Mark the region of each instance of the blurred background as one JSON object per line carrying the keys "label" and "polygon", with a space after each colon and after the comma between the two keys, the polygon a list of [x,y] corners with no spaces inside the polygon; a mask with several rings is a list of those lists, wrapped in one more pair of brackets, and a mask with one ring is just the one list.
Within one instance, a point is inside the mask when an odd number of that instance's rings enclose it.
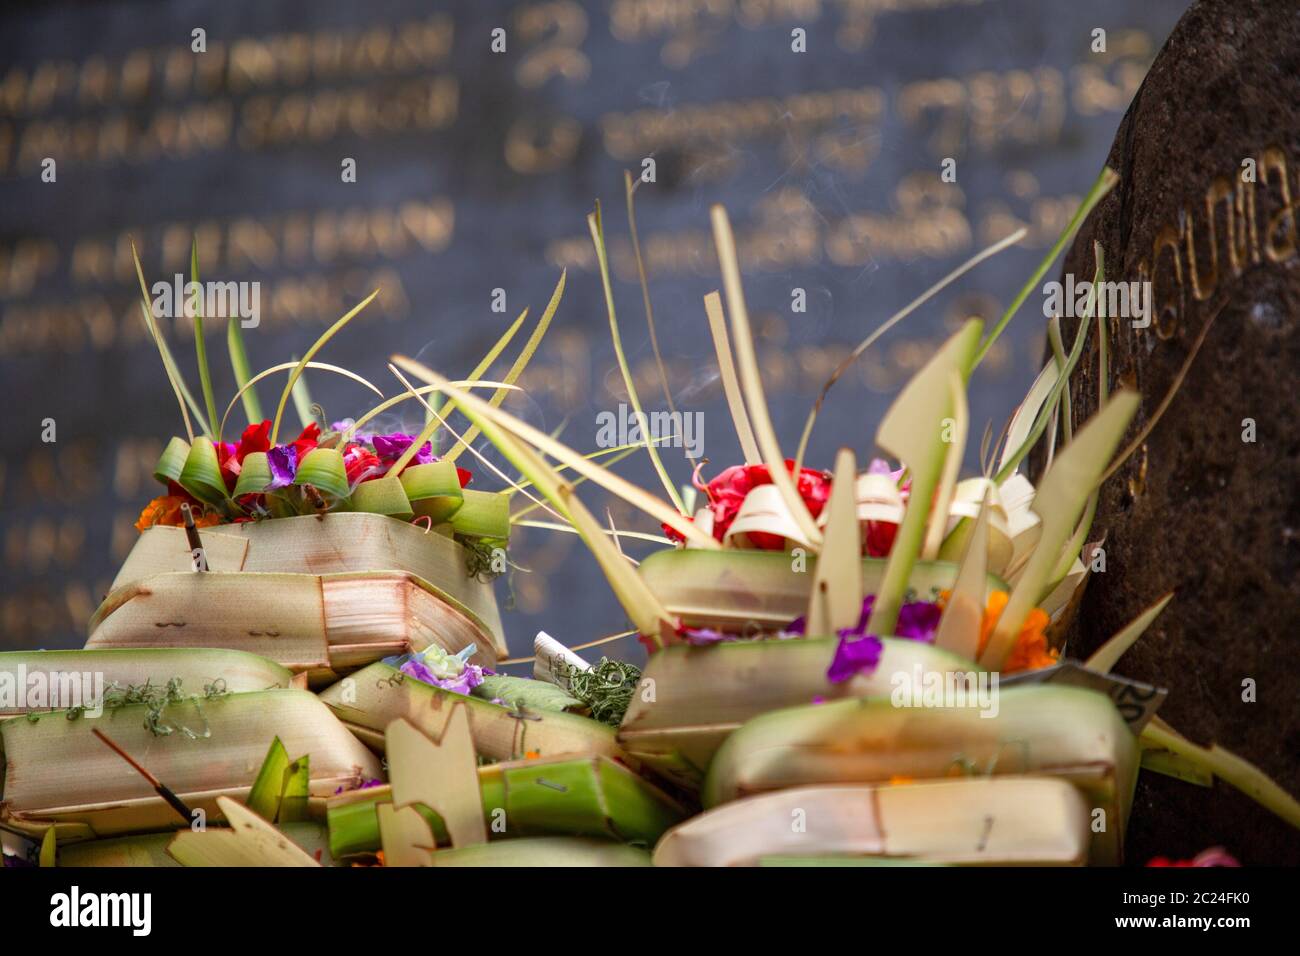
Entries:
{"label": "blurred background", "polygon": [[[75,647],[137,533],[132,524],[157,489],[150,475],[164,443],[185,430],[154,346],[146,339],[129,247],[134,239],[150,283],[187,271],[191,238],[197,234],[204,279],[261,282],[261,325],[244,333],[255,371],[301,355],[324,329],[376,287],[380,297],[319,356],[397,393],[386,360],[402,351],[449,375],[465,375],[526,305],[536,319],[565,267],[568,287],[550,334],[506,408],[585,451],[597,449],[598,415],[624,401],[585,215],[602,200],[624,342],[646,410],[665,408],[628,236],[623,170],[654,173],[637,191],[637,219],[661,347],[676,408],[700,416],[706,477],[741,459],[718,379],[700,297],[719,286],[707,208],[724,202],[736,229],[769,403],[782,444],[792,453],[810,405],[839,361],[880,322],[981,247],[1024,225],[1028,238],[951,287],[879,342],[834,389],[814,434],[807,463],[827,467],[839,443],[869,456],[876,422],[896,390],[959,321],[973,315],[995,318],[1044,254],[1099,171],[1120,118],[1186,0],[652,0],[184,2],[7,3],[0,27],[0,647]],[[497,583],[513,654],[528,654],[539,627],[571,645],[623,630],[626,619],[576,536],[524,528],[511,543],[517,570]],[[971,402],[973,466],[986,422],[997,432],[1037,372],[1045,338],[1040,298],[1032,296],[977,376]],[[365,412],[374,396],[340,377],[308,373],[312,395],[332,421]],[[222,321],[207,324],[219,408],[234,395]],[[197,383],[192,322],[165,322],[171,346],[191,383]],[[659,530],[586,486],[583,499],[624,530]],[[643,487],[658,488],[643,455],[616,466]],[[679,484],[691,477],[681,449],[668,449],[665,461]],[[423,417],[412,407],[383,423],[415,432]],[[605,650],[635,661],[642,652],[628,639]],[[279,397],[283,374],[260,389],[264,406]],[[469,455],[477,487],[500,487]],[[492,52],[494,30],[504,30],[505,51]]]}

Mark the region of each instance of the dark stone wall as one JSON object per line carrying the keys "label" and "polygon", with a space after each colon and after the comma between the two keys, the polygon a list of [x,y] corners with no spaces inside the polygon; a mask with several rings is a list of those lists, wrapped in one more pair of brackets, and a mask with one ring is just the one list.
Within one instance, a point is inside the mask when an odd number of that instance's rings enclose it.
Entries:
{"label": "dark stone wall", "polygon": [[[1084,225],[1062,269],[1080,280],[1093,275],[1093,242],[1104,248],[1108,279],[1153,282],[1154,309],[1147,329],[1119,316],[1109,320],[1110,385],[1134,385],[1144,397],[1130,440],[1149,422],[1211,319],[1203,344],[1162,420],[1102,493],[1093,539],[1105,532],[1106,573],[1092,576],[1075,628],[1075,649],[1084,656],[1168,590],[1177,597],[1119,667],[1125,675],[1171,688],[1162,716],[1199,743],[1217,742],[1260,766],[1293,794],[1300,792],[1300,432],[1300,220],[1300,7],[1288,0],[1246,3],[1201,0],[1187,12],[1162,48],[1120,126],[1107,161],[1123,180]],[[1251,862],[1300,862],[1300,834],[1222,783],[1207,792],[1156,774],[1143,774],[1129,838],[1133,856],[1189,856],[1217,842]],[[1079,422],[1097,409],[1098,342],[1087,345],[1072,391],[1074,419]],[[1075,321],[1063,322],[1065,341],[1073,341]]]}

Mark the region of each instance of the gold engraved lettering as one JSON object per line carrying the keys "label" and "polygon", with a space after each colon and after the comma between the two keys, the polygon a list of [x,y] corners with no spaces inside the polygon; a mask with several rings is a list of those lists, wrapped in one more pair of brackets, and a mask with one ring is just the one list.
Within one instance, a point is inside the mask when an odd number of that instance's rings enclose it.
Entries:
{"label": "gold engraved lettering", "polygon": [[548,172],[561,168],[571,162],[577,151],[581,136],[581,128],[577,121],[567,117],[560,117],[544,125],[524,115],[512,123],[508,131],[505,144],[505,157],[510,167],[518,173],[533,174]]}
{"label": "gold engraved lettering", "polygon": [[[1179,319],[1185,309],[1185,293],[1179,242],[1180,234],[1171,225],[1165,225],[1155,237],[1152,254],[1151,299],[1154,312],[1153,319],[1157,334],[1161,339],[1168,340],[1177,333]],[[1159,292],[1163,284],[1159,281],[1161,252],[1167,248],[1171,254],[1176,291],[1170,301],[1162,302]]]}
{"label": "gold engraved lettering", "polygon": [[1264,233],[1264,252],[1270,262],[1278,263],[1294,257],[1297,252],[1297,236],[1296,207],[1292,202],[1287,170],[1286,154],[1278,147],[1273,146],[1265,149],[1260,166],[1260,184],[1269,189],[1269,170],[1275,171],[1281,199],[1281,207],[1267,218]]}
{"label": "gold engraved lettering", "polygon": [[590,72],[590,63],[580,49],[588,30],[587,15],[580,5],[572,0],[555,0],[519,8],[515,14],[515,24],[523,43],[530,48],[516,67],[516,79],[525,89],[541,88],[552,76],[560,76],[570,82],[585,82]]}

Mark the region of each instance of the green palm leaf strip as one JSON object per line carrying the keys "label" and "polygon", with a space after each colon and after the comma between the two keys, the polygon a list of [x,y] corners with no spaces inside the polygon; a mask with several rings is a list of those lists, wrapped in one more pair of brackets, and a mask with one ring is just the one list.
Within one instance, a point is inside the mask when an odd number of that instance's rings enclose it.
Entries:
{"label": "green palm leaf strip", "polygon": [[[361,428],[379,415],[402,402],[440,391],[438,386],[425,385],[405,391],[376,405],[355,420],[352,425],[343,431],[339,444],[345,446]],[[462,380],[452,383],[463,388],[504,388],[510,390],[520,390],[518,386],[513,386],[493,380]],[[426,420],[437,418],[437,406],[426,404]]]}
{"label": "green palm leaf strip", "polygon": [[[504,378],[504,386],[498,388],[489,401],[495,407],[499,407],[504,400],[510,388],[520,377],[540,345],[558,308],[565,286],[567,270],[563,270],[551,298],[537,325],[534,329],[520,354],[509,370]],[[445,457],[454,462],[477,436],[480,430],[475,426],[471,426]]]}
{"label": "green palm leaf strip", "polygon": [[[692,521],[658,498],[576,452],[567,446],[505,411],[473,396],[469,396],[470,403],[479,415],[490,419],[503,429],[543,454],[562,462],[658,521],[667,524],[700,548],[716,550],[721,548],[721,544]],[[393,356],[392,363],[424,381],[441,385],[449,395],[455,395],[458,406],[465,407],[460,397],[461,393],[444,378],[420,363],[404,356]],[[547,465],[547,474],[554,474],[553,466]],[[524,473],[536,483],[536,474]],[[572,493],[572,486],[566,483],[565,487]]]}
{"label": "green palm leaf strip", "polygon": [[186,385],[173,356],[152,314],[151,301],[138,254],[132,241],[131,246],[134,263],[142,295],[141,307],[145,325],[158,350],[171,386],[179,404],[188,438],[192,441],[195,433],[189,416],[192,411],[202,434],[211,436],[211,432],[200,408]]}
{"label": "green palm leaf strip", "polygon": [[[312,412],[312,401],[305,377],[299,377],[292,386],[292,399],[302,427],[306,428],[316,420]],[[296,355],[293,360],[297,362]]]}
{"label": "green palm leaf strip", "polygon": [[204,296],[200,280],[197,246],[197,236],[192,240],[191,259],[191,280],[196,286],[194,306],[194,328],[196,359],[206,411],[207,422],[216,422],[216,407],[207,355],[203,320]]}
{"label": "green palm leaf strip", "polygon": [[277,443],[279,429],[283,414],[294,385],[315,354],[372,301],[380,293],[377,289],[344,315],[319,337],[307,351],[292,372],[281,396],[273,421],[270,439],[272,446]]}
{"label": "green palm leaf strip", "polygon": [[651,430],[641,404],[622,344],[617,320],[607,255],[603,233],[600,205],[597,201],[595,211],[587,216],[587,220],[597,257],[607,309],[613,346],[629,400],[641,431],[648,454],[669,498],[680,513],[687,513],[684,504],[675,485],[668,475],[655,444],[650,439]]}
{"label": "green palm leaf strip", "polygon": [[[1025,438],[1011,451],[1010,437],[1008,441],[1008,453],[1004,453],[1001,466],[994,480],[999,485],[1014,474],[1020,463],[1039,441],[1053,418],[1065,393],[1071,376],[1080,358],[1090,330],[1089,323],[1093,316],[1097,301],[1096,288],[1103,275],[1100,264],[1094,275],[1094,283],[1085,307],[1085,314],[1080,320],[1070,354],[1064,358],[1064,363],[1060,365],[1053,386],[1034,417],[1033,424]],[[1026,402],[1028,404],[1040,387],[1040,381],[1036,381]],[[1019,413],[1012,430],[1019,424]]]}
{"label": "green palm leaf strip", "polygon": [[1024,302],[1038,288],[1044,276],[1067,246],[1088,215],[1120,179],[1118,175],[1107,166],[1101,173],[1053,246],[981,344],[974,360],[973,368],[978,366]]}
{"label": "green palm leaf strip", "polygon": [[442,386],[467,418],[479,426],[482,432],[513,466],[532,481],[536,487],[578,531],[586,545],[600,565],[616,596],[639,632],[662,646],[664,637],[676,633],[676,623],[614,544],[605,535],[603,529],[567,483],[524,441],[535,442],[538,437],[549,443],[553,440],[533,430],[520,441],[511,432],[529,428],[488,403],[452,386],[441,375],[403,356],[394,356],[393,363],[425,381]]}
{"label": "green palm leaf strip", "polygon": [[[467,377],[473,381],[482,377],[506,348],[525,321],[530,310],[526,307],[517,318],[497,340]],[[448,402],[443,396],[439,401],[432,404],[426,412],[426,421],[436,419]]]}
{"label": "green palm leaf strip", "polygon": [[878,339],[938,293],[979,264],[1020,241],[1027,233],[1027,228],[1022,228],[977,253],[918,296],[884,322],[862,341],[854,349],[837,367],[824,385],[806,421],[796,455],[796,465],[801,467],[816,419],[830,390],[856,360],[870,348]]}
{"label": "green palm leaf strip", "polygon": [[259,398],[255,389],[250,387],[251,370],[243,338],[241,320],[233,316],[227,322],[227,346],[233,375],[241,397],[249,424],[257,424],[264,420]]}
{"label": "green palm leaf strip", "polygon": [[[217,434],[217,441],[221,440],[228,419],[236,404],[252,390],[256,383],[278,372],[299,368],[300,362],[294,361],[276,365],[264,370],[246,381],[229,403],[220,421]],[[331,372],[348,378],[364,386],[382,397],[383,393],[365,378],[344,368],[326,363],[314,362],[307,362],[304,367]],[[263,419],[258,419],[254,424],[260,423]]]}

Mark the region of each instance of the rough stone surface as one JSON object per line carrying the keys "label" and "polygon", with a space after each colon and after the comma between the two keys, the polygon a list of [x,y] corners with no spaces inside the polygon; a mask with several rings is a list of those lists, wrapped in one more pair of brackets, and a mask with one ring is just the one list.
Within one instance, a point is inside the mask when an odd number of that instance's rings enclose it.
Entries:
{"label": "rough stone surface", "polygon": [[[1085,655],[1166,591],[1176,590],[1174,602],[1116,670],[1171,688],[1161,715],[1197,743],[1218,742],[1262,768],[1294,795],[1300,792],[1300,381],[1300,5],[1294,0],[1204,0],[1191,6],[1158,56],[1119,128],[1108,162],[1123,180],[1086,222],[1063,266],[1077,281],[1092,278],[1094,240],[1104,246],[1108,279],[1153,280],[1152,325],[1133,329],[1130,319],[1110,319],[1111,386],[1133,385],[1144,399],[1126,444],[1155,412],[1208,319],[1221,309],[1177,396],[1142,447],[1104,489],[1094,528],[1106,532],[1106,573],[1093,576],[1071,638],[1073,652]],[[1210,791],[1144,771],[1129,832],[1129,862],[1140,864],[1157,855],[1182,858],[1221,844],[1247,863],[1300,863],[1300,834],[1220,781]],[[1095,334],[1072,389],[1075,424],[1097,410],[1098,354]],[[1242,182],[1243,159],[1255,159],[1255,183]],[[1243,680],[1256,682],[1257,703],[1243,702]],[[1255,442],[1242,441],[1246,418],[1255,422]],[[1065,340],[1072,343],[1077,321],[1062,321]]]}

